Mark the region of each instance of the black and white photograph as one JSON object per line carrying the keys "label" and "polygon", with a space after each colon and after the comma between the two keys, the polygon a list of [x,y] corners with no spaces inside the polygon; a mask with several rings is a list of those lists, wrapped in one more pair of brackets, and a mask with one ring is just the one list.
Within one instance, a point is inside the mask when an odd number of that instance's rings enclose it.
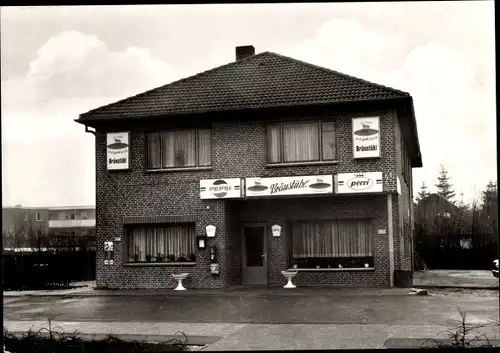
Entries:
{"label": "black and white photograph", "polygon": [[495,40],[495,2],[490,0],[440,1],[148,4],[2,6],[0,10],[1,75],[3,352],[80,353],[264,350],[454,348],[500,347]]}

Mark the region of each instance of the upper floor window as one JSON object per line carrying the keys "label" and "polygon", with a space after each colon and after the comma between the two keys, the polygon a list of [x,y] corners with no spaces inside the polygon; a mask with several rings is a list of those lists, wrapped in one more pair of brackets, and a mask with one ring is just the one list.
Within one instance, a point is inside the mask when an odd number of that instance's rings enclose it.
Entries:
{"label": "upper floor window", "polygon": [[202,167],[211,165],[211,131],[208,129],[190,129],[192,130],[170,131],[148,133],[147,138],[147,159],[148,169],[161,169],[191,167]]}
{"label": "upper floor window", "polygon": [[75,220],[76,216],[75,218],[75,213],[73,210],[70,214],[70,218],[71,220]]}
{"label": "upper floor window", "polygon": [[333,121],[315,121],[311,122],[299,122],[268,125],[267,130],[267,141],[268,163],[284,163],[301,162],[324,161],[331,161],[336,159],[336,148],[335,125]]}
{"label": "upper floor window", "polygon": [[88,219],[87,211],[82,211],[81,214],[81,219],[85,220]]}
{"label": "upper floor window", "polygon": [[40,212],[36,212],[36,221],[42,221],[42,214]]}

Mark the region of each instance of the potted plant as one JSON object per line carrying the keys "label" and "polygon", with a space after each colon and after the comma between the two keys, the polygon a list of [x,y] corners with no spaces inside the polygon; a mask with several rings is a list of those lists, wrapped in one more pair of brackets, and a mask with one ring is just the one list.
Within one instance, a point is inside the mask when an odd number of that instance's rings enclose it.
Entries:
{"label": "potted plant", "polygon": [[139,253],[135,252],[137,253],[134,253],[133,258],[135,262],[139,262],[140,257]]}
{"label": "potted plant", "polygon": [[170,262],[175,262],[175,255],[173,254],[169,254],[167,257],[167,261]]}
{"label": "potted plant", "polygon": [[147,262],[151,262],[152,257],[151,254],[146,254],[146,260]]}
{"label": "potted plant", "polygon": [[188,257],[188,260],[191,262],[196,262],[196,255],[194,253],[190,253]]}
{"label": "potted plant", "polygon": [[157,262],[161,262],[165,259],[164,258],[163,254],[159,253],[156,255],[156,260]]}
{"label": "potted plant", "polygon": [[185,255],[181,253],[177,259],[178,262],[186,262],[187,260]]}

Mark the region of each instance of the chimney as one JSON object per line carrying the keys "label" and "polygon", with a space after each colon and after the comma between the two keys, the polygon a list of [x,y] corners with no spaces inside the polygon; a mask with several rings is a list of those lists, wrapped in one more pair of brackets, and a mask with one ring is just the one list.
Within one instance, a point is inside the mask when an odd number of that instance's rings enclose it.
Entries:
{"label": "chimney", "polygon": [[250,45],[251,46],[242,46],[236,47],[236,61],[239,61],[248,57],[255,55],[255,49],[254,47]]}

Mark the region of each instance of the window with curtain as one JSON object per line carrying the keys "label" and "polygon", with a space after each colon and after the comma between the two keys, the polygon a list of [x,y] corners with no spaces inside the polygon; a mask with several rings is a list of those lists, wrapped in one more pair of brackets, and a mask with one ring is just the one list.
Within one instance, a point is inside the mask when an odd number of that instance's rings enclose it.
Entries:
{"label": "window with curtain", "polygon": [[147,145],[148,169],[160,169],[211,166],[211,131],[208,129],[192,129],[190,130],[152,132],[147,134]]}
{"label": "window with curtain", "polygon": [[194,224],[186,224],[180,225],[160,226],[139,226],[127,227],[127,236],[128,262],[194,262],[196,245],[195,228]]}
{"label": "window with curtain", "polygon": [[268,163],[286,163],[299,162],[322,161],[330,161],[336,159],[335,125],[333,121],[313,121],[311,122],[305,122],[274,124],[267,127],[267,133]]}
{"label": "window with curtain", "polygon": [[347,220],[300,221],[292,223],[291,256],[292,260],[307,260],[306,262],[315,267],[322,263],[327,259],[336,259],[349,260],[364,259],[373,257],[372,248],[372,228],[370,219],[359,219]]}

